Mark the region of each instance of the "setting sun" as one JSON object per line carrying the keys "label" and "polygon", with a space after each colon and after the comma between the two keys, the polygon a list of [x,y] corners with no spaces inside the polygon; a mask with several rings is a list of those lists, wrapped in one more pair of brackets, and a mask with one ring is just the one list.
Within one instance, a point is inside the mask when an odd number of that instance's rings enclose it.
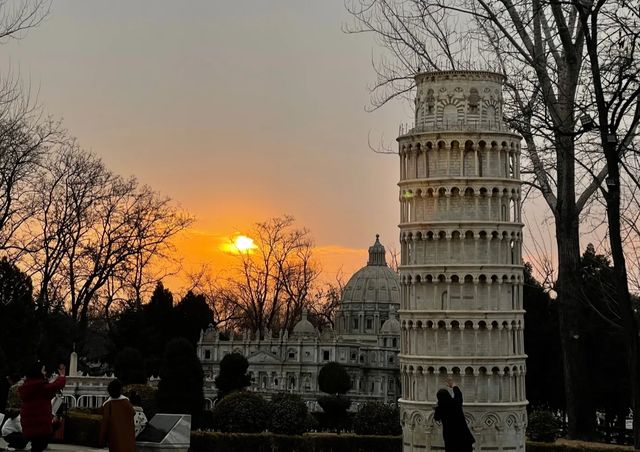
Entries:
{"label": "setting sun", "polygon": [[241,252],[245,252],[256,248],[256,245],[254,244],[254,240],[244,235],[240,235],[235,238],[233,243],[236,249]]}
{"label": "setting sun", "polygon": [[258,247],[255,244],[253,239],[244,235],[237,235],[229,240],[228,242],[222,244],[221,248],[224,252],[237,254],[240,253],[250,253]]}

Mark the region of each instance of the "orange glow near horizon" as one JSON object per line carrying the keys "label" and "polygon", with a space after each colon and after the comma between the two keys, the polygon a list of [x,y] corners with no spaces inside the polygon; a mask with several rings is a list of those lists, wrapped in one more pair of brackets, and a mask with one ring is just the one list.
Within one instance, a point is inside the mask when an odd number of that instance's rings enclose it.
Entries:
{"label": "orange glow near horizon", "polygon": [[[175,247],[174,254],[179,257],[182,264],[180,271],[165,278],[165,285],[178,292],[191,284],[189,274],[196,274],[205,269],[207,275],[214,279],[229,277],[231,269],[236,266],[240,248],[252,245],[254,250],[258,248],[252,238],[245,235],[239,234],[230,237],[210,230],[191,228],[177,236],[173,241]],[[367,263],[367,248],[354,248],[328,244],[319,244],[314,247],[313,251],[314,259],[321,269],[320,283],[334,283],[338,277],[344,282],[357,270]],[[238,247],[235,242],[241,237],[247,238],[239,240]]]}

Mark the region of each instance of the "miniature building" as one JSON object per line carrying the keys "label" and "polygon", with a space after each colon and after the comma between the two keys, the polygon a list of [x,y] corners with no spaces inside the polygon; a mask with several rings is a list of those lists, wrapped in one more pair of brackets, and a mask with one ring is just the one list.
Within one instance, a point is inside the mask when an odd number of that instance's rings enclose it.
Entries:
{"label": "miniature building", "polygon": [[441,426],[432,419],[437,394],[447,375],[452,376],[463,390],[465,415],[476,440],[475,450],[525,450],[526,411],[522,297],[523,269],[521,262],[522,230],[521,216],[520,137],[508,130],[502,120],[502,86],[506,78],[499,74],[475,71],[444,71],[418,74],[414,128],[402,128],[398,139],[400,160],[401,248],[401,359],[402,397],[400,401],[405,451],[443,450]]}
{"label": "miniature building", "polygon": [[[242,354],[249,360],[249,371],[254,383],[250,389],[267,395],[283,391],[296,392],[311,403],[319,396],[317,377],[322,366],[327,362],[335,361],[343,365],[352,378],[353,388],[348,395],[356,402],[373,401],[396,402],[399,395],[399,367],[398,360],[400,325],[394,314],[399,307],[400,291],[398,276],[386,264],[384,248],[377,237],[374,245],[369,248],[369,260],[366,266],[357,271],[346,284],[343,297],[335,320],[336,330],[318,331],[309,321],[305,312],[290,334],[281,331],[263,338],[252,332],[246,332],[239,338],[230,335],[230,340],[222,340],[223,335],[212,326],[202,333],[197,350],[206,378],[212,380],[219,370],[219,363],[225,355],[234,352]],[[209,404],[215,396],[205,389],[205,394]]]}

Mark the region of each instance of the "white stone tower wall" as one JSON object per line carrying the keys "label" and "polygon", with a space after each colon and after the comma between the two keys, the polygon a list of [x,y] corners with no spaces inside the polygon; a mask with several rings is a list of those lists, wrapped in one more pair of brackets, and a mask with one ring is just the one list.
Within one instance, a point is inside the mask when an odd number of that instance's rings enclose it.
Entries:
{"label": "white stone tower wall", "polygon": [[520,159],[520,137],[507,130],[501,119],[503,75],[487,72],[450,71],[417,75],[416,122],[412,128],[403,129],[398,139],[400,156],[401,330],[402,419],[405,451],[443,450],[441,428],[432,420],[437,393],[447,375],[452,375],[463,391],[467,418],[477,442],[475,450],[524,450],[526,421],[525,372],[522,295],[523,291]]}

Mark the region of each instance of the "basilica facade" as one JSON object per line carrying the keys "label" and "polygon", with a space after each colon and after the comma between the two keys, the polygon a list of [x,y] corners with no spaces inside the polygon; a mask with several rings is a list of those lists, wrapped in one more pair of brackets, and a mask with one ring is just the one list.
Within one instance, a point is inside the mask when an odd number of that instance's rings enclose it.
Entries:
{"label": "basilica facade", "polygon": [[[385,250],[377,236],[375,242],[369,249],[369,258],[366,266],[357,271],[346,284],[335,322],[335,330],[330,328],[320,331],[313,326],[304,312],[290,334],[286,331],[276,332],[261,338],[253,332],[246,331],[239,337],[222,333],[211,326],[202,333],[197,350],[207,381],[212,381],[219,371],[220,360],[229,353],[239,353],[245,356],[249,363],[249,371],[253,384],[249,389],[267,395],[284,391],[297,393],[312,405],[320,394],[317,381],[318,373],[324,364],[334,361],[343,365],[351,377],[352,389],[348,394],[355,403],[369,401],[396,402],[400,393],[399,365],[398,356],[400,345],[400,324],[395,315],[400,306],[400,288],[398,276],[386,263]],[[205,386],[205,394],[209,404],[216,395]]]}

